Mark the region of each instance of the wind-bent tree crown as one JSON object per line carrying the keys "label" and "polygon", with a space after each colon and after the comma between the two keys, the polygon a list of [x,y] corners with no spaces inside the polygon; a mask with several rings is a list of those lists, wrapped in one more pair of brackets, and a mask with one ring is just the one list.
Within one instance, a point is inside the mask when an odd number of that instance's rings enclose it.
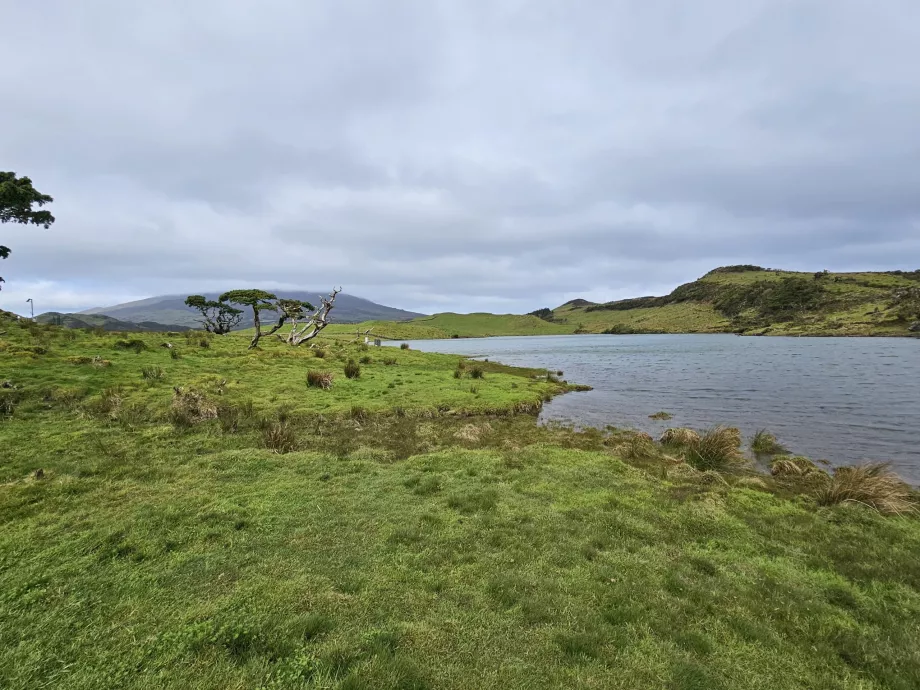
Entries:
{"label": "wind-bent tree crown", "polygon": [[[278,312],[280,308],[278,304],[278,297],[273,293],[257,289],[244,289],[242,290],[233,290],[223,293],[219,298],[219,302],[227,302],[252,308],[255,332],[250,344],[249,349],[255,348],[263,334],[260,313],[264,311],[271,311]],[[265,335],[271,335],[282,327],[287,317],[281,310],[278,321]]]}
{"label": "wind-bent tree crown", "polygon": [[241,322],[243,311],[234,307],[222,301],[209,300],[201,295],[189,295],[185,301],[186,305],[200,312],[202,316],[201,322],[207,331],[219,335],[226,334]]}
{"label": "wind-bent tree crown", "polygon": [[[40,207],[53,201],[52,197],[41,193],[35,190],[29,177],[17,178],[14,172],[0,172],[0,223],[14,222],[15,223],[40,225],[47,229],[55,220],[54,216],[48,211],[34,210],[33,205]],[[11,251],[8,247],[0,245],[0,258],[5,259],[10,255]],[[5,282],[0,276],[0,283]]]}

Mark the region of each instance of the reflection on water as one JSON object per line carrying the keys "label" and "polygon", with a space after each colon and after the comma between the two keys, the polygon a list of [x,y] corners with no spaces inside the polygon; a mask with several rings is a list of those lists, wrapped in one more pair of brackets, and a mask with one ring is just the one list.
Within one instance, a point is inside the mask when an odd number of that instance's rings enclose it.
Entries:
{"label": "reflection on water", "polygon": [[[564,370],[567,380],[594,386],[594,391],[561,396],[545,406],[543,419],[568,421],[583,425],[633,427],[656,434],[669,426],[687,426],[701,430],[716,424],[738,425],[747,436],[760,428],[768,428],[793,452],[840,464],[872,460],[890,460],[903,478],[920,485],[920,446],[915,435],[920,431],[920,339],[884,338],[779,338],[724,335],[581,335],[518,337],[413,342],[414,349],[488,357],[508,364]],[[661,409],[674,415],[670,421],[653,421],[647,417]]]}

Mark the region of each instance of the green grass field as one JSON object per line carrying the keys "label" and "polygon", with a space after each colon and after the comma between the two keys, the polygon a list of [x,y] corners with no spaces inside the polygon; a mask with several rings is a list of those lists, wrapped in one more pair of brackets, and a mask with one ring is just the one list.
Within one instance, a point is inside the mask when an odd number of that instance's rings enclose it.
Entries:
{"label": "green grass field", "polygon": [[[820,507],[812,483],[757,475],[747,467],[701,472],[680,459],[680,449],[660,446],[626,432],[537,426],[533,414],[541,401],[566,389],[539,370],[525,370],[391,348],[366,350],[333,334],[320,338],[325,357],[266,340],[263,349],[247,353],[245,336],[98,334],[0,320],[0,688],[191,688],[400,688],[799,688],[906,689],[920,686],[920,520],[915,513],[887,517],[859,503]],[[308,371],[334,372],[331,390],[307,387]],[[370,357],[355,380],[343,376],[345,362]],[[279,428],[287,436],[284,448],[275,445]]]}

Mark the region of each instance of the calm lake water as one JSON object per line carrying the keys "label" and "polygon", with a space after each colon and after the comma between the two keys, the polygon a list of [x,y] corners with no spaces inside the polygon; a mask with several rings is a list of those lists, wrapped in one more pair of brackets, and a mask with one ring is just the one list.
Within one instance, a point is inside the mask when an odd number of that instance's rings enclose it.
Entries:
{"label": "calm lake water", "polygon": [[[508,364],[563,370],[568,381],[592,385],[593,391],[561,395],[545,406],[541,418],[601,427],[608,425],[641,429],[656,435],[671,425],[703,429],[718,424],[738,425],[747,436],[760,428],[770,429],[791,452],[842,465],[869,460],[889,460],[901,476],[914,484],[920,484],[920,339],[739,337],[732,335],[579,335],[416,341],[411,345],[418,350],[485,357]],[[667,422],[652,421],[648,416],[663,409],[674,416]]]}

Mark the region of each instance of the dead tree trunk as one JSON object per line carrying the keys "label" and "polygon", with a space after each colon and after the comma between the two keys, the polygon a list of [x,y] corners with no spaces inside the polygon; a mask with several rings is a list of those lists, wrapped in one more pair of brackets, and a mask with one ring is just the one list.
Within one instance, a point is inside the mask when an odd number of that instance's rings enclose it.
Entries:
{"label": "dead tree trunk", "polygon": [[258,346],[259,341],[263,336],[269,336],[276,333],[286,322],[288,315],[282,311],[279,316],[278,322],[266,333],[262,333],[261,327],[260,308],[254,306],[254,319],[255,333],[250,344],[248,349],[252,349]]}
{"label": "dead tree trunk", "polygon": [[315,338],[328,324],[328,313],[333,309],[336,296],[341,292],[341,288],[333,289],[328,298],[321,298],[321,306],[301,322],[302,312],[294,312],[285,316],[291,320],[292,328],[290,332],[285,335],[278,335],[279,339],[293,346],[300,345]]}

